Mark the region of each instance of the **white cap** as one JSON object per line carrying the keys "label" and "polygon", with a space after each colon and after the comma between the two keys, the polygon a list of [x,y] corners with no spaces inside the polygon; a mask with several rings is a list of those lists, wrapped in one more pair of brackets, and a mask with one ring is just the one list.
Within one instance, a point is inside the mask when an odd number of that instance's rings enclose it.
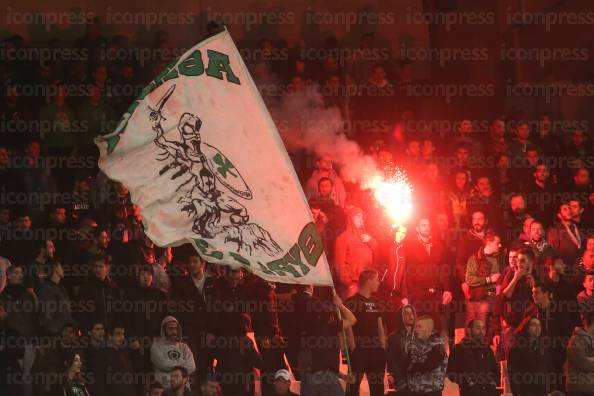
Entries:
{"label": "white cap", "polygon": [[291,376],[290,375],[289,371],[285,369],[280,369],[275,373],[274,378],[276,380],[280,378],[284,379],[286,381],[290,381]]}

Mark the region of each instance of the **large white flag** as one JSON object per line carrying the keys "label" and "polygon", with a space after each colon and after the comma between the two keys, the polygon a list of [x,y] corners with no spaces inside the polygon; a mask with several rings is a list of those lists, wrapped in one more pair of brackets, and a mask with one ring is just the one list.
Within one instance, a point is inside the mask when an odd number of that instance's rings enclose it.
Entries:
{"label": "large white flag", "polygon": [[205,260],[237,267],[241,266],[267,280],[290,283],[333,285],[320,237],[313,222],[302,190],[279,134],[239,53],[229,34],[225,31],[196,45],[171,64],[148,85],[126,112],[114,133],[96,139],[101,152],[99,166],[108,177],[121,182],[130,190],[132,201],[139,205],[148,237],[159,246],[175,246],[188,242],[192,244]]}

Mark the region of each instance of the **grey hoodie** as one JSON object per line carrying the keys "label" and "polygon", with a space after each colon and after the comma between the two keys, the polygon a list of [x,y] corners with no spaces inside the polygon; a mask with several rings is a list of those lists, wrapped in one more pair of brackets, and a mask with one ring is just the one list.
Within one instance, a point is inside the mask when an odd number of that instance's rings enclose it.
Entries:
{"label": "grey hoodie", "polygon": [[[406,352],[408,349],[408,345],[414,341],[414,330],[416,322],[416,309],[411,305],[405,305],[399,309],[396,313],[397,320],[395,330],[388,338],[388,344],[386,352],[386,356],[388,373],[395,379],[395,385],[397,390],[403,389],[406,385]],[[404,323],[404,309],[411,308],[414,316],[414,322],[409,330]]]}
{"label": "grey hoodie", "polygon": [[594,390],[594,336],[587,333],[585,329],[580,328],[575,331],[570,340],[567,351],[567,359],[565,367],[566,375],[566,390],[569,392],[575,392],[592,393]]}
{"label": "grey hoodie", "polygon": [[[193,354],[188,345],[181,341],[182,337],[182,331],[181,326],[175,317],[171,316],[166,316],[161,323],[161,337],[155,340],[151,346],[151,360],[155,368],[155,375],[156,379],[166,390],[170,388],[169,373],[175,366],[181,366],[185,368],[189,374],[193,373],[196,368]],[[165,335],[165,325],[170,322],[175,322],[178,327],[178,338],[174,341],[169,340]]]}

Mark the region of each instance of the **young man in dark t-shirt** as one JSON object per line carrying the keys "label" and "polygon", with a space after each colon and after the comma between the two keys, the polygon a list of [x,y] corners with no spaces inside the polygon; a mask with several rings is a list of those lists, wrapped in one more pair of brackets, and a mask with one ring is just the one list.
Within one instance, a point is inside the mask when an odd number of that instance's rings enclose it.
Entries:
{"label": "young man in dark t-shirt", "polygon": [[[301,358],[301,362],[303,374],[301,385],[301,396],[322,395],[327,396],[343,396],[344,393],[338,379],[345,376],[339,372],[340,354],[340,335],[342,331],[350,328],[356,323],[356,319],[352,312],[344,305],[338,296],[334,294],[332,302],[330,301],[313,298],[309,307],[307,321],[310,325],[301,341],[305,352]],[[342,319],[338,319],[336,312],[337,307],[340,311]],[[349,377],[347,381],[352,382]]]}
{"label": "young man in dark t-shirt", "polygon": [[384,392],[385,350],[386,340],[379,301],[371,295],[377,292],[380,284],[378,272],[372,269],[362,271],[360,275],[357,293],[346,301],[347,306],[357,318],[357,322],[349,332],[350,344],[355,346],[351,353],[352,368],[355,379],[354,385],[348,387],[346,396],[355,396],[359,394],[359,386],[364,373],[367,377],[371,396],[382,396]]}

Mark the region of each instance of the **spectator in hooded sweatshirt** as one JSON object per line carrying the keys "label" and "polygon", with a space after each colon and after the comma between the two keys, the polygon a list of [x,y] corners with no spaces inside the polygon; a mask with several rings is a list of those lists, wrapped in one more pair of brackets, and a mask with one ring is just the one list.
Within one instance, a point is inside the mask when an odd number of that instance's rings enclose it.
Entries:
{"label": "spectator in hooded sweatshirt", "polygon": [[161,323],[161,337],[156,339],[151,346],[151,360],[155,369],[155,378],[167,391],[170,387],[169,375],[175,366],[179,366],[184,367],[190,375],[196,368],[193,354],[188,345],[182,341],[182,330],[180,325],[176,318],[172,316],[166,316]]}
{"label": "spectator in hooded sweatshirt", "polygon": [[363,269],[373,267],[374,254],[377,247],[377,242],[366,231],[364,223],[363,211],[360,208],[354,207],[348,211],[346,230],[336,238],[335,251],[335,265],[342,289],[342,295],[347,298],[353,295],[356,291],[359,275]]}
{"label": "spectator in hooded sweatshirt", "polygon": [[566,376],[566,389],[569,396],[584,396],[594,394],[594,312],[589,312],[585,317],[583,327],[576,329],[569,341],[567,353]]}
{"label": "spectator in hooded sweatshirt", "polygon": [[454,347],[450,355],[447,370],[449,379],[460,386],[460,392],[461,396],[493,396],[499,394],[496,387],[499,382],[500,372],[493,352],[488,345],[486,335],[486,328],[484,322],[479,319],[474,319],[469,322],[466,331],[466,335],[461,342]]}
{"label": "spectator in hooded sweatshirt", "polygon": [[407,345],[413,340],[416,321],[416,311],[412,305],[406,305],[396,312],[396,329],[389,335],[386,353],[388,380],[389,386],[399,392],[407,389],[406,376],[406,355]]}

